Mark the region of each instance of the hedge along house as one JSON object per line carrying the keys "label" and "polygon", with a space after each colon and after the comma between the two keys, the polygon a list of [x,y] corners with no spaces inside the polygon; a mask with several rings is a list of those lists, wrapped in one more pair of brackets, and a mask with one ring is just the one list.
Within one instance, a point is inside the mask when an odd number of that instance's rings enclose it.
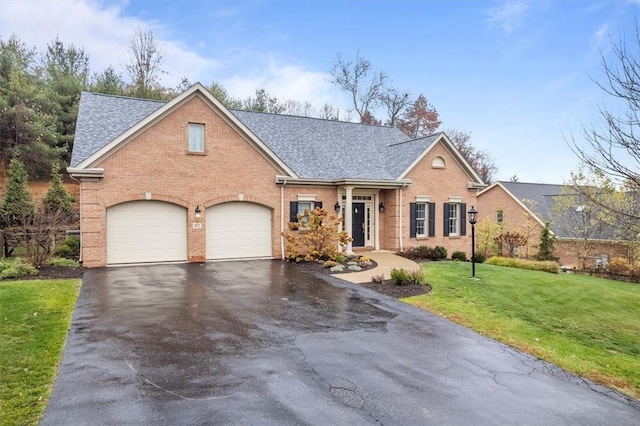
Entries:
{"label": "hedge along house", "polygon": [[283,232],[298,213],[319,205],[342,216],[344,229],[354,240],[344,250],[379,249],[397,250],[418,245],[441,245],[450,250],[470,251],[470,242],[466,235],[466,209],[484,184],[443,133],[413,140],[395,128],[293,116],[227,109],[198,83],[167,103],[82,92],[69,174],[80,182],[82,264],[87,267],[150,262],[188,262],[248,258],[284,258]]}

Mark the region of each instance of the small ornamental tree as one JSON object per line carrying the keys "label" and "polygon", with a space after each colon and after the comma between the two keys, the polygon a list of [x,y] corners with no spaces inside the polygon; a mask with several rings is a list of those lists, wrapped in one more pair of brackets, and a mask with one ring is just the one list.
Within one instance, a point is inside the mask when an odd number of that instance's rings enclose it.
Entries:
{"label": "small ornamental tree", "polygon": [[505,232],[499,236],[494,239],[495,243],[500,247],[501,255],[509,257],[515,257],[516,253],[516,249],[519,247],[526,246],[528,239],[524,236],[516,232]]}
{"label": "small ornamental tree", "polygon": [[298,222],[290,222],[288,225],[289,230],[284,233],[286,243],[285,252],[286,258],[290,261],[296,261],[335,260],[338,254],[338,247],[346,245],[351,239],[345,231],[339,231],[339,226],[341,219],[334,215],[329,215],[325,209],[321,208],[316,208],[312,211],[305,210],[302,214],[297,214]]}
{"label": "small ornamental tree", "polygon": [[549,226],[549,222],[546,222],[544,227],[541,232],[540,237],[540,243],[538,249],[538,253],[534,257],[535,260],[542,261],[557,261],[560,259],[554,255],[554,244],[556,239],[555,235],[551,231]]}

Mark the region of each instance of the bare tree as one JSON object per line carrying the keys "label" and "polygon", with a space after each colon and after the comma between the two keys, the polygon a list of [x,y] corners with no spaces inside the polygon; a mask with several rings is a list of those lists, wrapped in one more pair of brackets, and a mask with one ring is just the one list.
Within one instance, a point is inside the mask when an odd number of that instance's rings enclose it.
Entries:
{"label": "bare tree", "polygon": [[453,129],[449,129],[446,133],[450,140],[469,164],[486,184],[492,183],[498,170],[498,169],[489,154],[485,151],[479,150],[471,144],[470,140],[471,136],[467,133]]}
{"label": "bare tree", "polygon": [[130,40],[129,48],[131,53],[131,57],[129,63],[125,64],[125,68],[131,79],[133,86],[133,95],[138,97],[147,98],[159,98],[163,95],[159,79],[160,75],[166,73],[161,68],[164,62],[164,58],[160,51],[151,29],[142,30],[139,26]]}
{"label": "bare tree", "polygon": [[371,64],[368,60],[360,56],[360,52],[357,52],[355,60],[346,59],[340,54],[337,55],[330,71],[332,78],[330,82],[338,86],[350,95],[352,106],[361,119],[367,114],[372,115],[371,111],[377,106],[380,100],[380,96],[389,77],[383,72],[373,72]]}
{"label": "bare tree", "polygon": [[408,92],[401,92],[395,89],[391,88],[381,93],[379,98],[382,105],[386,107],[388,116],[388,121],[384,124],[391,126],[395,126],[398,119],[410,103],[409,94]]}
{"label": "bare tree", "polygon": [[[622,36],[618,43],[611,42],[613,60],[610,64],[604,54],[601,55],[602,68],[605,75],[604,82],[595,82],[604,92],[612,97],[617,106],[623,107],[620,113],[605,106],[599,106],[599,121],[583,126],[584,144],[572,139],[569,145],[578,158],[596,174],[610,179],[614,187],[626,189],[630,188],[637,196],[637,188],[640,188],[640,140],[638,136],[640,129],[640,29],[636,21],[634,41],[628,45]],[[593,200],[622,220],[635,224],[640,220],[638,209],[621,209],[618,203],[604,203],[598,200]],[[635,195],[633,203],[637,203]]]}

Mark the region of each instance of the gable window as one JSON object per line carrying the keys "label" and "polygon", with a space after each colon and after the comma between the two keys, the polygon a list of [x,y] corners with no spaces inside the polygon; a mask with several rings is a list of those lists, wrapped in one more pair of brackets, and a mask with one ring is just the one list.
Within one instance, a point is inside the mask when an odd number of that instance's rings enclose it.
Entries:
{"label": "gable window", "polygon": [[455,200],[455,201],[443,204],[444,210],[444,236],[462,236],[466,235],[466,204]]}
{"label": "gable window", "polygon": [[418,198],[418,202],[410,203],[410,237],[431,237],[435,236],[435,203],[430,203],[426,201],[423,201]]}
{"label": "gable window", "polygon": [[189,123],[189,152],[204,153],[204,124]]}
{"label": "gable window", "polygon": [[498,210],[497,212],[496,210],[496,222],[498,223],[502,223],[503,221],[503,212],[502,210]]}

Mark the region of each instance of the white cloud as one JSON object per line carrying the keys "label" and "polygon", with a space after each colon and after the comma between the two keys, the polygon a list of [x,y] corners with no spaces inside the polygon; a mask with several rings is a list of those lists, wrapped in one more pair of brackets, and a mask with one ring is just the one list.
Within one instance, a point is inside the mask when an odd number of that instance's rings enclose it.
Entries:
{"label": "white cloud", "polygon": [[529,8],[529,4],[527,2],[520,0],[509,1],[490,9],[489,12],[488,22],[497,26],[505,32],[509,34],[522,25],[526,13]]}
{"label": "white cloud", "polygon": [[194,81],[204,78],[207,72],[216,67],[216,62],[206,58],[174,41],[165,41],[157,35],[164,29],[160,23],[123,15],[122,4],[106,5],[101,2],[58,0],[1,0],[0,5],[0,38],[5,39],[14,34],[29,47],[35,47],[40,54],[45,53],[47,44],[58,36],[63,43],[83,48],[89,56],[92,72],[101,72],[110,65],[126,78],[123,66],[129,59],[129,39],[138,27],[152,29],[165,60],[163,67],[168,73],[162,77],[164,85],[172,87],[178,84],[183,75]]}
{"label": "white cloud", "polygon": [[329,75],[326,73],[311,71],[296,65],[286,65],[278,64],[271,58],[266,66],[246,75],[235,75],[222,81],[225,88],[235,97],[243,99],[250,96],[254,96],[256,89],[263,89],[283,100],[295,100],[303,103],[308,102],[316,107],[321,107],[325,102],[344,111],[348,109],[343,105],[336,105],[335,101],[341,97],[337,89],[328,82]]}

